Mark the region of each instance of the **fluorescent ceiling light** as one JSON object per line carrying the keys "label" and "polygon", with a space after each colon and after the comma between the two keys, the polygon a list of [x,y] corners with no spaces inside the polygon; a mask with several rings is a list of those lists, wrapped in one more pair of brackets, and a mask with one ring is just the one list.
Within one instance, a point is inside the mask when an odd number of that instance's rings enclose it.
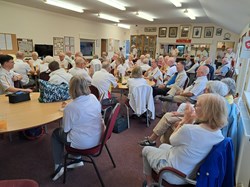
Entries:
{"label": "fluorescent ceiling light", "polygon": [[153,17],[143,12],[140,12],[140,11],[136,13],[137,16],[143,19],[145,19],[149,21],[154,21]]}
{"label": "fluorescent ceiling light", "polygon": [[98,13],[98,17],[102,19],[104,19],[115,22],[120,22],[119,18],[114,17],[109,15],[100,13],[99,15]]}
{"label": "fluorescent ceiling light", "polygon": [[117,26],[120,27],[127,29],[130,29],[130,25],[118,23]]}
{"label": "fluorescent ceiling light", "polygon": [[184,12],[191,20],[195,20],[196,18],[190,10],[189,11],[186,9],[185,8]]}
{"label": "fluorescent ceiling light", "polygon": [[74,11],[81,13],[83,13],[84,12],[83,7],[81,7],[76,5],[70,4],[72,3],[67,3],[62,1],[54,0],[44,0],[45,3],[48,4],[62,8]]}
{"label": "fluorescent ceiling light", "polygon": [[125,6],[119,2],[115,0],[97,0],[99,1],[113,7],[121,10],[126,10]]}
{"label": "fluorescent ceiling light", "polygon": [[183,5],[178,1],[180,0],[171,0],[169,1],[177,7],[181,7]]}

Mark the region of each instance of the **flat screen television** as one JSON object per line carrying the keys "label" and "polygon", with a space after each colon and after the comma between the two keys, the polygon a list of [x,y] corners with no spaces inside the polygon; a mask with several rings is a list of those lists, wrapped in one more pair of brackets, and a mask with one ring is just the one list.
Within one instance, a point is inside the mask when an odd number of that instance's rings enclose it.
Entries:
{"label": "flat screen television", "polygon": [[81,40],[80,43],[80,51],[82,52],[83,56],[93,56],[95,47],[95,41],[89,40]]}
{"label": "flat screen television", "polygon": [[53,56],[53,45],[39,44],[35,44],[35,51],[38,53],[39,57],[44,57],[48,55]]}

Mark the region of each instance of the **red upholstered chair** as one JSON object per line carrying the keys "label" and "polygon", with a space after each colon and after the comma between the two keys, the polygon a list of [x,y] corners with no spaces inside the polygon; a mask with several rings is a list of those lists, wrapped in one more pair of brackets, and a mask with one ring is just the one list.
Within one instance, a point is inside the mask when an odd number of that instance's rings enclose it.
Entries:
{"label": "red upholstered chair", "polygon": [[100,144],[92,148],[83,150],[72,148],[68,146],[65,147],[67,152],[65,156],[64,163],[64,174],[63,183],[67,182],[66,181],[67,165],[67,160],[74,160],[73,158],[69,158],[68,156],[69,154],[73,155],[77,155],[77,156],[81,155],[82,157],[82,159],[81,160],[86,163],[92,163],[94,166],[95,170],[102,185],[104,187],[104,184],[96,164],[94,160],[94,158],[100,156],[102,152],[104,145],[108,153],[114,167],[115,168],[116,166],[107,145],[107,142],[110,138],[111,137],[114,126],[120,110],[120,104],[118,103],[113,110],[108,121],[108,124],[106,125],[106,129],[102,138]]}
{"label": "red upholstered chair", "polygon": [[99,100],[100,95],[99,92],[99,91],[95,86],[91,85],[90,84],[89,88],[92,94],[95,95],[98,100]]}
{"label": "red upholstered chair", "polygon": [[36,181],[28,179],[17,179],[13,180],[1,180],[0,183],[0,187],[39,187],[39,185]]}

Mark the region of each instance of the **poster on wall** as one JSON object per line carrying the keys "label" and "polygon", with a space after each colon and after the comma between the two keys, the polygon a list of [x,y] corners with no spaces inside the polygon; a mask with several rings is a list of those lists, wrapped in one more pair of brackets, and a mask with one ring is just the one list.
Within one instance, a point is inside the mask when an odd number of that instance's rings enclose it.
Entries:
{"label": "poster on wall", "polygon": [[54,53],[53,51],[54,56],[58,56],[60,53],[64,51],[64,38],[60,37],[53,37],[53,45]]}
{"label": "poster on wall", "polygon": [[245,58],[246,59],[250,58],[250,37],[244,37],[243,39],[241,51],[240,56],[240,58]]}
{"label": "poster on wall", "polygon": [[19,51],[23,52],[26,57],[28,57],[26,56],[30,57],[33,51],[33,40],[31,39],[27,39],[19,38],[17,39],[18,49]]}
{"label": "poster on wall", "polygon": [[76,53],[75,52],[75,50],[74,37],[65,36],[64,39],[64,51],[67,52],[67,51],[71,51],[72,54]]}

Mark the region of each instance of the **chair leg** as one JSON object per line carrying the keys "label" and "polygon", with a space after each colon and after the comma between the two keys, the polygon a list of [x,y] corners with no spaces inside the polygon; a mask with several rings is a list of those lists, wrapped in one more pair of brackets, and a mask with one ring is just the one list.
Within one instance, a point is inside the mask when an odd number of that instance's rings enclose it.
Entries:
{"label": "chair leg", "polygon": [[128,124],[128,128],[130,128],[129,114],[129,108],[125,103],[125,106],[127,110],[127,118]]}
{"label": "chair leg", "polygon": [[110,152],[108,148],[107,144],[105,144],[105,147],[108,153],[114,167],[115,169],[116,167],[116,165]]}
{"label": "chair leg", "polygon": [[146,112],[146,117],[147,127],[149,127],[149,119],[148,108]]}
{"label": "chair leg", "polygon": [[67,162],[68,154],[67,152],[64,158],[64,170],[63,181],[64,185],[66,182],[66,178],[67,166]]}
{"label": "chair leg", "polygon": [[102,187],[105,187],[104,183],[102,179],[98,169],[95,163],[94,158],[93,160],[91,156],[88,156],[91,160],[94,166],[96,172],[101,183]]}

